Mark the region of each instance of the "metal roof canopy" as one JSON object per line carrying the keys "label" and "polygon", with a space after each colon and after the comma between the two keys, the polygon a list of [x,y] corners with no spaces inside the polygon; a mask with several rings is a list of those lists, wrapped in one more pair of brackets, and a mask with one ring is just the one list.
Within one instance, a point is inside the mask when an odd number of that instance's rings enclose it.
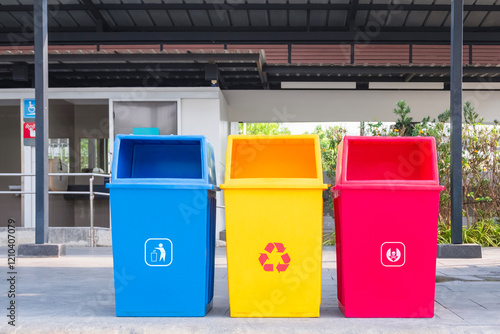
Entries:
{"label": "metal roof canopy", "polygon": [[[62,44],[95,43],[153,42],[160,43],[176,41],[189,42],[328,42],[399,42],[449,42],[450,36],[451,9],[449,0],[380,0],[375,3],[369,0],[204,0],[51,0],[49,6],[49,42]],[[464,10],[464,42],[499,43],[500,0],[466,0]],[[21,44],[32,42],[33,14],[33,0],[4,0],[0,6],[0,44],[11,44],[13,36]]]}
{"label": "metal roof canopy", "polygon": [[[52,47],[68,48],[79,46],[83,49],[49,53],[49,86],[54,87],[125,86],[143,86],[145,78],[156,86],[209,86],[210,82],[205,76],[205,65],[217,64],[219,82],[222,89],[280,89],[283,81],[345,81],[358,83],[358,89],[366,89],[368,82],[428,82],[444,82],[446,90],[449,86],[449,54],[451,11],[449,0],[379,0],[374,2],[369,0],[98,0],[49,0],[49,42]],[[22,49],[33,45],[33,0],[3,0],[0,6],[0,87],[33,87],[32,54]],[[499,82],[497,66],[500,62],[495,55],[500,49],[494,49],[500,42],[500,0],[465,0],[464,36],[466,64],[464,81]],[[154,51],[113,50],[112,45],[132,46],[148,44]],[[240,60],[246,52],[258,53],[263,47],[266,53],[247,61]],[[195,44],[199,51],[177,50],[178,44]],[[436,59],[425,59],[430,54],[436,54]],[[94,47],[94,51],[85,49],[85,46]]]}
{"label": "metal roof canopy", "polygon": [[[145,77],[156,86],[207,86],[211,83],[205,77],[205,64],[217,64],[219,82],[222,89],[280,89],[283,81],[346,81],[359,83],[358,88],[365,89],[367,82],[388,81],[444,82],[449,88],[449,51],[451,16],[451,7],[448,0],[379,0],[374,3],[369,0],[98,0],[49,0],[49,42],[51,46],[81,46],[82,50],[50,52],[49,85],[53,87],[126,86],[143,86]],[[0,53],[0,87],[33,87],[33,55],[22,49],[33,45],[33,0],[3,0],[0,6],[0,47],[9,52]],[[500,42],[500,0],[466,0],[464,8],[464,37],[466,61],[465,81],[496,82],[499,62],[494,56],[500,49],[494,49]],[[111,45],[132,46],[148,44],[154,51],[112,50]],[[248,61],[241,60],[248,48],[254,53],[265,47],[265,54]],[[176,46],[199,43],[196,52],[184,49],[179,52]],[[437,54],[436,59],[425,59],[426,55]],[[375,49],[364,50],[366,45],[374,45]],[[85,49],[85,45],[94,47],[95,51]],[[447,44],[448,49],[437,49]],[[435,44],[436,49],[426,47]],[[107,45],[109,50],[101,54]]]}

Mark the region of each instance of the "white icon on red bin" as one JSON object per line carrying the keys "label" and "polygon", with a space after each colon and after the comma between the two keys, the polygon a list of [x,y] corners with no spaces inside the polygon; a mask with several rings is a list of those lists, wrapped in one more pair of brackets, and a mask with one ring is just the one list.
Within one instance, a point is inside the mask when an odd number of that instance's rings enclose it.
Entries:
{"label": "white icon on red bin", "polygon": [[406,248],[404,244],[400,242],[386,242],[381,245],[381,262],[383,266],[390,267],[400,267],[404,265],[406,260]]}
{"label": "white icon on red bin", "polygon": [[392,250],[390,247],[386,254],[387,259],[392,262],[397,262],[401,257],[401,253],[399,249],[397,248],[394,249],[396,250]]}

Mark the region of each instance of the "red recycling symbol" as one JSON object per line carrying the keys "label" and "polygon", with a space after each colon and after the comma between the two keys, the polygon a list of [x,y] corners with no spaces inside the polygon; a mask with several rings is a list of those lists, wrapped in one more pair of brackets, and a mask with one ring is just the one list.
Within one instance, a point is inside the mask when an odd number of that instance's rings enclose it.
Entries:
{"label": "red recycling symbol", "polygon": [[286,271],[289,265],[290,261],[290,257],[288,253],[284,253],[286,247],[281,243],[268,243],[265,249],[266,253],[260,253],[259,261],[264,270],[268,272],[272,272],[274,268],[274,264],[265,262],[269,259],[267,252],[270,254],[276,249],[278,253],[283,253],[281,256],[283,263],[279,262],[276,266],[278,273]]}

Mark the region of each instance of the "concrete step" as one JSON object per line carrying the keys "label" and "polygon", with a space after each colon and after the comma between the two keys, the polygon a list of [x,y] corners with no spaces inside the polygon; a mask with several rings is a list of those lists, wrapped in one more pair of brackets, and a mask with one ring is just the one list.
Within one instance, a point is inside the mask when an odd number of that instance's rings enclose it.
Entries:
{"label": "concrete step", "polygon": [[[56,244],[63,244],[72,247],[87,247],[90,243],[90,227],[49,227],[49,243]],[[35,228],[16,227],[16,245],[25,244],[33,244],[35,241]],[[111,238],[111,228],[94,227],[95,237],[95,244],[99,247],[108,247],[112,245]],[[7,246],[7,227],[0,227],[0,246]]]}

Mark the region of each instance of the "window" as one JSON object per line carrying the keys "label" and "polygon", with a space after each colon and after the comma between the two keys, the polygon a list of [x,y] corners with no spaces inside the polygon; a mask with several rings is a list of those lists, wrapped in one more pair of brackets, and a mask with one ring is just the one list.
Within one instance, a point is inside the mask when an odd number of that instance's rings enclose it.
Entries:
{"label": "window", "polygon": [[109,142],[108,138],[102,138],[98,139],[94,138],[80,138],[80,164],[81,172],[88,173],[96,172],[99,173],[108,173],[110,168],[108,155],[109,149]]}
{"label": "window", "polygon": [[60,162],[64,164],[69,168],[70,159],[69,138],[49,138],[49,159],[60,159]]}

